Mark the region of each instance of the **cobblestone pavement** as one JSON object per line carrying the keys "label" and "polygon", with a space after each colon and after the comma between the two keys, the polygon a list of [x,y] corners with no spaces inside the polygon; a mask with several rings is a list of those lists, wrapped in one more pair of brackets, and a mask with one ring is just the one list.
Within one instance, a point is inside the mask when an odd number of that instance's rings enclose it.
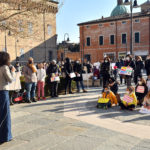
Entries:
{"label": "cobblestone pavement", "polygon": [[[56,99],[51,99],[44,101],[40,101],[36,103],[26,104],[17,104],[11,107],[13,140],[0,146],[0,150],[150,150],[150,115],[140,114],[139,112],[139,108],[132,112],[128,111],[120,111],[118,107],[114,107],[110,109],[106,110],[97,109],[96,106],[97,98],[101,91],[101,88],[92,88],[88,89],[88,93],[84,93],[62,96]],[[124,94],[125,87],[120,85],[119,92]]]}

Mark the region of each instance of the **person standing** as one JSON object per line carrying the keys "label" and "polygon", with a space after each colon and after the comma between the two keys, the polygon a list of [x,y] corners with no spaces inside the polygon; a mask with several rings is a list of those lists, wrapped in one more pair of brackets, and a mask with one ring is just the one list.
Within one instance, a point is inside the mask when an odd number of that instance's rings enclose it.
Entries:
{"label": "person standing", "polygon": [[74,79],[76,82],[77,90],[78,94],[80,91],[80,89],[79,82],[82,88],[83,92],[87,92],[85,89],[83,82],[82,69],[82,67],[80,59],[78,59],[75,63],[73,69],[76,75],[75,79]]}
{"label": "person standing", "polygon": [[56,60],[53,60],[49,66],[47,70],[48,79],[49,79],[51,86],[51,90],[50,88],[51,94],[52,99],[54,97],[58,97],[57,91],[58,89],[58,81],[53,80],[51,79],[55,79],[54,78],[59,76],[59,69],[56,63]]}
{"label": "person standing", "polygon": [[70,75],[70,73],[74,72],[73,71],[73,68],[71,62],[69,58],[66,58],[66,61],[64,65],[65,77],[65,82],[66,80],[65,85],[65,94],[67,94],[67,88],[69,85],[69,94],[73,94],[71,89],[71,85],[72,79]]}
{"label": "person standing", "polygon": [[109,57],[105,57],[104,60],[104,61],[101,66],[100,73],[102,75],[103,79],[103,88],[107,86],[108,86],[108,84],[110,76],[110,61]]}
{"label": "person standing", "polygon": [[37,82],[38,88],[38,100],[40,100],[40,96],[41,94],[40,93],[42,92],[42,99],[45,100],[45,96],[44,92],[45,94],[44,90],[45,82],[46,72],[44,68],[44,66],[41,62],[40,64],[38,64],[37,76],[38,84]]}
{"label": "person standing", "polygon": [[146,57],[148,58],[145,60],[145,67],[147,75],[148,77],[150,74],[150,55]]}
{"label": "person standing", "polygon": [[30,103],[32,102],[30,101],[37,102],[35,98],[35,94],[37,82],[37,74],[36,76],[37,70],[35,64],[34,66],[34,61],[32,57],[31,56],[28,60],[28,62],[26,66],[24,66],[23,71],[23,72],[25,79],[25,84],[27,93],[26,96],[26,100],[29,104]]}
{"label": "person standing", "polygon": [[[134,70],[135,69],[135,65],[132,59],[131,55],[127,55],[126,58],[126,59],[125,63],[124,63],[126,67],[130,67]],[[130,86],[131,86],[132,74],[130,75],[126,75],[126,79],[127,87]]]}
{"label": "person standing", "polygon": [[15,73],[15,68],[13,67],[12,66],[11,71],[9,67],[10,63],[10,57],[8,53],[4,52],[0,52],[0,144],[5,143],[3,142],[8,142],[12,140],[11,125],[10,107],[9,96],[9,82],[10,84],[13,80]]}

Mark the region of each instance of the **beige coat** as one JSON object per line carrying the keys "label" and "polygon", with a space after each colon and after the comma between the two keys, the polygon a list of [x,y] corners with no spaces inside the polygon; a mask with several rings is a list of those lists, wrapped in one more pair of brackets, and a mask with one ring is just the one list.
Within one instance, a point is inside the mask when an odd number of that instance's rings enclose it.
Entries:
{"label": "beige coat", "polygon": [[[25,67],[24,65],[23,72],[25,79],[25,81],[26,83],[37,82],[37,77],[36,73],[33,72],[31,68],[30,68],[26,65]],[[35,69],[36,69],[36,68],[34,65]]]}
{"label": "beige coat", "polygon": [[11,73],[9,67],[5,65],[1,67],[0,68],[0,90],[9,90],[9,85],[14,79],[15,73]]}

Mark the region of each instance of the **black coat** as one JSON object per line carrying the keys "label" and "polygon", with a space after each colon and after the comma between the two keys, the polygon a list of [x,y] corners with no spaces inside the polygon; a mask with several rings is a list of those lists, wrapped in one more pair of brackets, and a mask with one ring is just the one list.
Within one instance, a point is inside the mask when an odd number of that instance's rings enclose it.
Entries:
{"label": "black coat", "polygon": [[108,63],[104,62],[101,64],[100,73],[103,77],[108,78],[110,77],[110,62],[106,62]]}
{"label": "black coat", "polygon": [[70,73],[74,72],[73,71],[73,68],[71,63],[70,62],[66,62],[64,65],[64,70],[66,77],[67,78],[71,78],[69,77]]}
{"label": "black coat", "polygon": [[83,80],[82,73],[82,65],[77,63],[75,63],[73,69],[75,73],[79,74],[80,77],[78,77],[77,74],[74,80],[77,81],[82,81]]}
{"label": "black coat", "polygon": [[150,59],[149,59],[145,61],[145,68],[148,76],[149,74],[150,76]]}
{"label": "black coat", "polygon": [[143,74],[142,73],[141,71],[144,67],[143,61],[136,61],[135,64],[134,74],[135,76],[139,76]]}
{"label": "black coat", "polygon": [[[137,97],[137,100],[142,101],[147,94],[148,92],[148,87],[144,84],[140,85],[138,83],[135,89],[135,93]],[[145,90],[144,93],[137,93],[136,91],[138,87],[139,86],[144,86]]]}

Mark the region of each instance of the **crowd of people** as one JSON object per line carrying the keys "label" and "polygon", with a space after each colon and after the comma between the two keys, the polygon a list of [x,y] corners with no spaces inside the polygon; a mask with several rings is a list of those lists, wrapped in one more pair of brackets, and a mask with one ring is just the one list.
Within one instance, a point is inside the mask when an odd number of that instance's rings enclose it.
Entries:
{"label": "crowd of people", "polygon": [[[0,52],[0,80],[1,78],[0,87],[0,143],[6,142],[12,140],[11,129],[10,109],[9,106],[10,102],[9,93],[9,87],[10,83],[15,81],[14,77],[16,72],[20,72],[24,76],[25,82],[26,96],[25,101],[29,103],[36,102],[41,99],[45,101],[45,93],[44,89],[45,83],[49,84],[51,93],[50,96],[53,98],[58,97],[58,84],[60,81],[60,77],[63,77],[65,80],[65,94],[73,94],[71,86],[73,79],[76,83],[77,93],[80,93],[80,87],[85,94],[86,92],[83,80],[83,74],[92,74],[92,78],[93,82],[99,79],[100,81],[100,86],[103,87],[102,94],[101,98],[105,99],[109,99],[108,107],[112,107],[114,105],[119,105],[120,109],[124,109],[133,110],[138,106],[136,105],[142,106],[145,108],[150,109],[150,56],[147,56],[147,59],[143,62],[141,57],[137,56],[134,61],[131,55],[128,55],[124,58],[119,59],[112,65],[109,57],[105,57],[103,61],[96,64],[92,64],[88,62],[82,65],[81,60],[72,61],[68,58],[65,59],[65,62],[58,62],[54,60],[49,63],[39,63],[35,64],[33,58],[29,58],[27,64],[21,66],[17,62],[13,67],[10,63],[10,57],[8,53],[4,52]],[[118,86],[123,84],[123,79],[125,84],[127,87],[123,99],[120,98],[118,91]],[[132,68],[133,72],[129,75],[125,75],[118,73],[123,66]],[[142,73],[145,68],[146,71],[147,79],[145,80]],[[132,86],[134,81],[136,87]],[[36,92],[36,87],[37,89],[37,95]]]}

